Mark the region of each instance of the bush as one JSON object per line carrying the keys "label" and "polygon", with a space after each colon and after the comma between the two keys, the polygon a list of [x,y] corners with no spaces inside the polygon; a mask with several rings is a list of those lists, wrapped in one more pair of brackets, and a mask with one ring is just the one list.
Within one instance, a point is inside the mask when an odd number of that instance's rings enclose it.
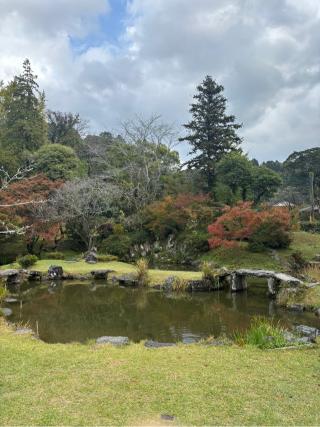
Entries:
{"label": "bush", "polygon": [[249,250],[256,252],[262,251],[266,248],[277,249],[288,248],[291,242],[290,233],[285,229],[281,223],[275,220],[268,219],[259,225],[248,239],[249,243]]}
{"label": "bush", "polygon": [[320,224],[319,222],[311,223],[308,221],[301,221],[300,224],[300,229],[303,231],[313,233],[320,233]]}
{"label": "bush", "polygon": [[125,260],[129,258],[130,254],[129,254],[132,243],[130,238],[128,235],[124,234],[119,234],[121,235],[112,235],[110,236],[101,243],[100,249],[104,252],[114,255],[118,257]]}
{"label": "bush", "polygon": [[33,265],[38,261],[38,257],[35,255],[28,254],[28,255],[23,256],[19,258],[18,259],[17,261],[22,268],[27,268]]}
{"label": "bush", "polygon": [[105,262],[118,261],[119,258],[118,257],[114,255],[107,254],[105,255],[97,255],[97,261],[100,262]]}
{"label": "bush", "polygon": [[294,274],[302,273],[305,268],[306,268],[308,264],[303,255],[300,251],[297,251],[292,253],[288,259],[288,263],[290,272]]}
{"label": "bush", "polygon": [[61,260],[65,259],[65,256],[62,252],[56,251],[52,252],[48,252],[44,254],[44,258],[47,259],[57,259]]}
{"label": "bush", "polygon": [[186,235],[186,233],[178,239],[178,244],[180,244],[184,245],[185,249],[189,256],[190,255],[196,255],[207,252],[210,250],[208,240],[209,237],[207,233],[199,231],[194,231],[192,232]]}
{"label": "bush", "polygon": [[285,347],[287,344],[284,334],[284,330],[277,321],[277,323],[261,317],[257,317],[252,319],[250,327],[246,332],[242,333],[235,334],[235,340],[237,344],[242,345],[252,345],[262,349],[272,348],[276,348]]}
{"label": "bush", "polygon": [[148,285],[149,281],[150,283],[149,272],[148,262],[146,259],[142,258],[136,262],[136,266],[137,278],[139,285],[144,286]]}

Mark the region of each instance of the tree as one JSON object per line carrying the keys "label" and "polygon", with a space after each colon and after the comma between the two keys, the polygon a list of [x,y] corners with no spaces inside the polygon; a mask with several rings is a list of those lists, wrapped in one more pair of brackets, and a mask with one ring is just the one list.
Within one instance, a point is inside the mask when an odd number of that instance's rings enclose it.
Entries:
{"label": "tree", "polygon": [[86,179],[82,180],[77,180],[67,183],[56,192],[54,196],[50,199],[46,213],[47,217],[52,220],[60,220],[67,224],[67,229],[83,243],[89,251],[94,246],[95,246],[99,228],[106,220],[106,218],[110,218],[117,213],[116,204],[116,199],[120,196],[118,188],[111,184],[107,184],[103,180],[95,179]]}
{"label": "tree", "polygon": [[189,123],[182,125],[188,130],[188,135],[178,140],[182,141],[186,141],[191,145],[192,149],[189,154],[193,156],[186,164],[190,168],[197,168],[201,170],[206,178],[207,184],[207,188],[210,192],[216,180],[216,163],[227,153],[234,151],[239,151],[239,147],[241,140],[236,132],[242,125],[236,123],[233,115],[226,115],[226,104],[227,100],[223,95],[224,87],[218,84],[208,75],[203,82],[197,88],[197,94],[194,96],[195,102],[191,104],[190,112],[192,115],[192,119]]}
{"label": "tree", "polygon": [[60,144],[68,146],[74,149],[78,148],[81,143],[82,145],[82,138],[84,135],[87,125],[85,121],[80,118],[79,114],[64,113],[57,111],[52,111],[47,111],[48,131],[48,137],[50,142],[54,144]]}
{"label": "tree", "polygon": [[268,168],[263,166],[253,169],[253,180],[252,187],[254,203],[257,204],[264,200],[271,198],[276,192],[280,186],[282,182],[280,175]]}
{"label": "tree", "polygon": [[136,116],[135,118],[122,123],[122,136],[113,137],[108,133],[103,133],[99,137],[91,136],[86,138],[85,145],[88,151],[85,156],[89,161],[91,176],[93,168],[108,181],[121,187],[123,196],[122,207],[125,212],[136,213],[142,208],[163,195],[166,177],[178,171],[179,161],[179,154],[173,150],[174,132],[171,126],[161,122],[159,115],[146,119]]}
{"label": "tree", "polygon": [[252,186],[254,169],[260,166],[253,166],[252,162],[244,155],[238,152],[234,152],[226,155],[220,161],[217,165],[217,174],[220,181],[226,185],[228,185],[232,191],[235,196],[239,189],[241,190],[241,197],[243,201],[247,200],[248,192]]}
{"label": "tree", "polygon": [[23,64],[23,71],[21,75],[14,77],[13,81],[1,89],[1,104],[3,128],[1,138],[1,145],[12,152],[20,159],[26,157],[30,153],[40,148],[47,140],[47,126],[45,118],[45,95],[39,91],[38,83],[36,82],[37,76],[34,75],[31,68],[30,62],[27,58]]}
{"label": "tree", "polygon": [[320,148],[317,147],[298,152],[293,152],[284,163],[284,181],[288,186],[296,188],[304,197],[304,199],[309,201],[310,187],[310,173],[314,173],[314,193],[315,199],[319,204],[320,196]]}
{"label": "tree", "polygon": [[36,152],[34,158],[37,171],[44,173],[52,180],[61,180],[65,181],[70,180],[76,177],[85,176],[85,166],[76,155],[73,149],[60,144],[46,144]]}

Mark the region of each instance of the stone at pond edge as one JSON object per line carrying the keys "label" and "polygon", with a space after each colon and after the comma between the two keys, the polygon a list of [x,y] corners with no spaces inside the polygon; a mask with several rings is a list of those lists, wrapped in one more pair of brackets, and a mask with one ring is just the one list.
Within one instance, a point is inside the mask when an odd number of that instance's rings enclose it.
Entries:
{"label": "stone at pond edge", "polygon": [[108,274],[112,272],[114,272],[114,270],[106,269],[103,269],[99,270],[95,270],[91,271],[91,274],[95,280],[107,280],[108,278]]}
{"label": "stone at pond edge", "polygon": [[118,277],[117,279],[119,283],[119,285],[133,287],[135,287],[139,285],[138,281],[133,274],[128,274]]}
{"label": "stone at pond edge", "polygon": [[18,328],[15,330],[15,334],[19,335],[32,334],[34,333],[32,329],[30,328]]}
{"label": "stone at pond edge", "polygon": [[306,309],[305,308],[303,304],[291,304],[293,305],[288,305],[288,307],[287,308],[292,311],[295,311],[302,312]]}
{"label": "stone at pond edge", "polygon": [[13,311],[9,308],[0,308],[0,312],[4,315],[3,316],[7,317],[12,315],[13,313]]}
{"label": "stone at pond edge", "polygon": [[8,297],[3,300],[7,303],[8,303],[12,304],[20,302],[18,300],[18,299],[10,297]]}
{"label": "stone at pond edge", "polygon": [[96,341],[97,344],[111,344],[117,346],[128,345],[129,343],[129,339],[128,337],[118,336],[103,336],[96,339]]}
{"label": "stone at pond edge", "polygon": [[304,325],[300,325],[295,328],[297,332],[304,336],[304,337],[308,337],[313,340],[314,340],[320,335],[320,331],[317,328],[311,327]]}
{"label": "stone at pond edge", "polygon": [[319,308],[315,310],[315,315],[319,317],[320,317],[320,308]]}
{"label": "stone at pond edge", "polygon": [[48,272],[48,278],[51,279],[56,279],[54,280],[62,279],[63,275],[63,268],[60,266],[55,266],[53,265],[49,267]]}
{"label": "stone at pond edge", "polygon": [[151,340],[147,340],[144,345],[145,347],[150,348],[157,348],[168,347],[172,347],[178,345],[175,343],[167,343],[159,342]]}

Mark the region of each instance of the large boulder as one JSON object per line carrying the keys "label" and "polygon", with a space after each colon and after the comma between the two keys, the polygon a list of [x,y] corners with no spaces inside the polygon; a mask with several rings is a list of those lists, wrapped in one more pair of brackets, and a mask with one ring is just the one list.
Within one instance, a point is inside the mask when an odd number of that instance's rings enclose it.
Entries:
{"label": "large boulder", "polygon": [[303,336],[306,337],[310,338],[313,341],[315,341],[318,336],[320,336],[320,330],[314,327],[310,327],[305,325],[300,325],[295,328],[298,333]]}
{"label": "large boulder", "polygon": [[84,258],[87,263],[94,264],[98,262],[98,259],[97,252],[96,248],[92,248],[91,250],[86,253]]}
{"label": "large boulder", "polygon": [[114,272],[114,270],[106,269],[103,269],[99,270],[95,270],[91,271],[91,275],[93,276],[93,279],[98,280],[107,280],[108,278],[108,274],[112,272]]}

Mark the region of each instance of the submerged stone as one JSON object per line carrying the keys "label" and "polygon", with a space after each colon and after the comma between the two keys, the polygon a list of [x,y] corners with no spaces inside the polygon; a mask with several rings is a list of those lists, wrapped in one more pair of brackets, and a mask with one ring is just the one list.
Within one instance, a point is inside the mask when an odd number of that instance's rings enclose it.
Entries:
{"label": "submerged stone", "polygon": [[12,304],[20,302],[19,301],[19,300],[15,298],[11,297],[8,297],[3,300],[7,303],[8,303]]}
{"label": "submerged stone", "polygon": [[96,339],[96,341],[97,344],[111,344],[117,346],[128,345],[129,343],[129,339],[128,337],[120,336],[103,336]]}

